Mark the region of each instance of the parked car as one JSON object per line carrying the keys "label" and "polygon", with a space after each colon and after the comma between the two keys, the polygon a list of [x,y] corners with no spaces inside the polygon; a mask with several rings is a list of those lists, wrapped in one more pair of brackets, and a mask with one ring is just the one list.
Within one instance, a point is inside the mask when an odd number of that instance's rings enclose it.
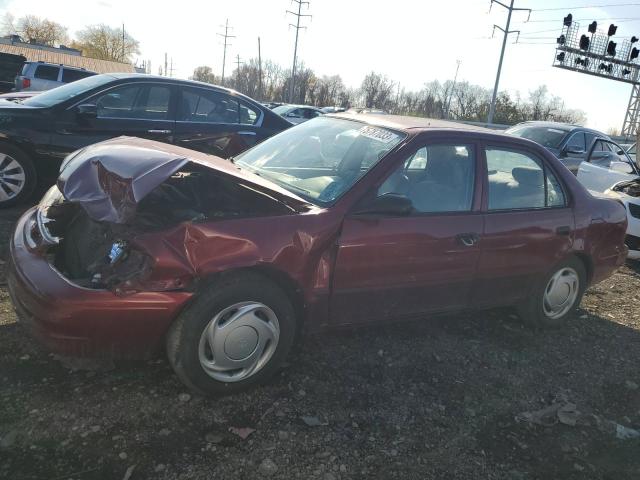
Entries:
{"label": "parked car", "polygon": [[628,258],[635,260],[640,260],[640,166],[621,146],[610,140],[597,139],[591,147],[586,161],[580,165],[577,178],[585,187],[593,192],[599,192],[609,197],[617,199],[625,205],[628,221],[627,233],[625,242],[629,249]]}
{"label": "parked car", "polygon": [[342,107],[332,106],[328,106],[320,109],[324,114],[336,113],[340,113],[346,111],[346,109]]}
{"label": "parked car", "polygon": [[345,114],[318,118],[276,135],[236,157],[233,163],[194,151],[145,139],[119,138],[89,146],[66,157],[57,184],[17,222],[11,241],[8,287],[20,320],[50,349],[69,355],[140,355],[165,346],[171,365],[185,384],[201,394],[231,393],[257,384],[273,374],[284,361],[300,329],[311,331],[381,322],[387,324],[436,313],[515,305],[524,319],[536,326],[561,327],[577,306],[585,289],[609,276],[625,259],[626,214],[620,202],[593,197],[548,151],[533,142],[469,126],[418,118]]}
{"label": "parked car", "polygon": [[15,78],[15,91],[44,91],[91,76],[96,75],[96,72],[86,70],[86,69],[57,64],[53,64],[40,61],[35,62],[25,62],[21,70]]}
{"label": "parked car", "polygon": [[281,117],[247,97],[231,90],[203,83],[139,74],[112,74],[91,76],[40,94],[17,103],[0,99],[0,158],[4,159],[0,164],[0,208],[19,203],[29,197],[39,177],[52,180],[57,176],[61,160],[71,152],[87,145],[118,136],[127,135],[153,139],[211,153],[227,158],[237,154],[265,138],[293,125]]}
{"label": "parked car", "polygon": [[284,105],[284,103],[280,102],[266,102],[262,103],[262,105],[271,109],[272,109],[279,106]]}
{"label": "parked car", "polygon": [[293,124],[299,124],[323,114],[321,110],[315,107],[300,105],[281,105],[273,108],[273,112],[285,118]]}
{"label": "parked car", "polygon": [[14,87],[15,79],[16,75],[22,68],[27,58],[22,55],[18,55],[0,52],[0,92],[10,92]]}
{"label": "parked car", "polygon": [[575,125],[552,122],[543,122],[533,121],[531,122],[524,122],[507,129],[505,133],[519,137],[532,140],[542,145],[554,154],[572,173],[577,174],[580,163],[586,159],[588,149],[593,143],[596,138],[610,139],[608,136],[598,131]]}

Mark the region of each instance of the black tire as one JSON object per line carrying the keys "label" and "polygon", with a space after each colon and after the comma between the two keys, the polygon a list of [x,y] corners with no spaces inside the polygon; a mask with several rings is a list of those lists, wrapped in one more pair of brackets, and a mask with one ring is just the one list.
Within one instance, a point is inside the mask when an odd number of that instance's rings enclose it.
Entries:
{"label": "black tire", "polygon": [[[571,257],[559,263],[546,274],[534,287],[529,299],[519,306],[518,311],[523,321],[536,329],[545,328],[559,328],[565,325],[567,320],[575,311],[580,304],[586,287],[587,277],[585,266],[581,260],[575,257]],[[560,316],[556,318],[550,317],[545,310],[544,305],[544,296],[550,281],[554,275],[564,269],[571,269],[578,275],[578,283],[577,295],[571,306]]]}
{"label": "black tire", "polygon": [[[248,389],[262,383],[276,373],[290,351],[296,335],[297,324],[293,307],[288,297],[278,286],[262,275],[247,272],[230,275],[210,284],[199,293],[193,302],[179,316],[173,323],[167,335],[166,346],[169,361],[175,372],[184,384],[198,394],[209,396],[217,396],[234,393]],[[207,374],[199,359],[199,350],[200,340],[205,328],[218,313],[233,305],[249,301],[262,303],[274,312],[279,323],[280,335],[274,352],[268,361],[262,368],[243,380],[231,382],[220,381]]]}
{"label": "black tire", "polygon": [[[0,154],[10,157],[18,163],[24,172],[25,178],[20,191],[15,195],[5,199],[0,198],[0,209],[7,208],[23,203],[30,198],[37,184],[37,176],[35,167],[32,161],[23,151],[18,148],[8,144],[0,143]],[[9,193],[3,179],[0,179],[0,188],[2,188],[5,194],[4,197]],[[6,157],[3,157],[0,161],[0,171],[2,168]]]}

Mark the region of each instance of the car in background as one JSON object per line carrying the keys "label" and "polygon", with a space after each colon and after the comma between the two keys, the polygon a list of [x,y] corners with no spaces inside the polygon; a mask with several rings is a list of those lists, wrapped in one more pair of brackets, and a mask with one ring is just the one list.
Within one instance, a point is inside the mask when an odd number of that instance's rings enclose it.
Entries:
{"label": "car in background", "polygon": [[0,208],[17,204],[27,199],[33,190],[39,178],[52,181],[57,175],[62,159],[72,152],[91,144],[122,135],[153,139],[229,158],[274,134],[290,127],[291,123],[249,98],[234,91],[204,83],[140,74],[104,74],[87,77],[17,102],[0,100]]}
{"label": "car in background", "polygon": [[629,249],[628,258],[635,260],[640,260],[640,166],[635,158],[631,157],[621,146],[610,140],[602,139],[597,139],[591,147],[586,160],[580,165],[577,176],[579,182],[592,192],[596,192],[618,200],[625,205],[628,221],[627,232],[625,242]]}
{"label": "car in background", "polygon": [[27,58],[22,55],[19,55],[1,52],[0,53],[0,92],[8,92],[14,89],[15,85],[15,78],[17,73],[20,72]]}
{"label": "car in background", "polygon": [[53,64],[40,61],[35,62],[25,62],[21,70],[15,78],[14,87],[15,91],[44,91],[91,76],[96,75],[96,72],[85,70],[87,69],[68,66],[60,64]]}
{"label": "car in background", "polygon": [[316,107],[300,105],[283,105],[274,107],[272,111],[285,118],[293,124],[299,124],[316,117],[323,115],[322,111]]}
{"label": "car in background", "polygon": [[586,158],[589,148],[597,138],[610,140],[608,136],[598,131],[580,126],[553,122],[530,121],[518,124],[506,130],[507,134],[531,140],[542,145],[555,155],[572,173],[577,174],[579,166]]}
{"label": "car in background", "polygon": [[119,138],[95,144],[66,157],[57,184],[17,222],[10,244],[8,288],[21,323],[52,350],[68,355],[146,356],[163,347],[175,372],[188,387],[201,394],[228,394],[255,386],[279,371],[301,329],[314,331],[379,323],[388,325],[445,312],[515,306],[523,319],[536,327],[563,327],[580,302],[586,288],[610,276],[626,259],[624,240],[627,221],[623,206],[617,201],[593,197],[551,153],[533,142],[475,127],[412,117],[340,114],[317,118],[277,134],[236,157],[233,163],[194,151],[145,139]]}
{"label": "car in background", "polygon": [[324,114],[339,113],[344,112],[347,110],[345,108],[336,106],[328,106],[320,109]]}
{"label": "car in background", "polygon": [[285,104],[281,102],[263,102],[262,105],[270,109],[280,106]]}

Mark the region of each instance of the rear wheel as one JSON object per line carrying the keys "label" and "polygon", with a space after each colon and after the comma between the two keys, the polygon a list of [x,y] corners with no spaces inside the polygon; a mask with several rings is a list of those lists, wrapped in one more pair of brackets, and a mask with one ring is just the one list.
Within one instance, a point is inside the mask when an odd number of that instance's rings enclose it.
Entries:
{"label": "rear wheel", "polygon": [[521,317],[528,323],[535,327],[550,328],[557,328],[565,324],[567,319],[575,310],[580,303],[586,287],[586,271],[584,265],[579,259],[572,257],[556,265],[536,286],[532,295],[519,309]]}
{"label": "rear wheel", "polygon": [[277,371],[291,348],[295,336],[296,326],[294,310],[286,294],[276,285],[259,275],[251,273],[243,273],[215,283],[200,294],[193,304],[188,307],[173,324],[167,337],[167,353],[171,364],[179,378],[191,389],[203,395],[217,395],[237,392],[261,383]]}
{"label": "rear wheel", "polygon": [[21,203],[28,199],[33,192],[36,185],[36,172],[32,161],[26,154],[17,148],[6,144],[0,144],[0,208],[7,208]]}

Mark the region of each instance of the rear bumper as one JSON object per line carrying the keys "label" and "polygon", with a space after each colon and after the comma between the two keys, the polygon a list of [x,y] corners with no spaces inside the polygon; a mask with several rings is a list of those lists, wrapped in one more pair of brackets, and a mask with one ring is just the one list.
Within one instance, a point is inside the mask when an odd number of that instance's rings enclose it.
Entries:
{"label": "rear bumper", "polygon": [[141,292],[124,297],[120,297],[107,290],[97,290],[81,287],[68,280],[49,263],[46,258],[29,247],[27,226],[33,217],[35,209],[30,209],[19,219],[11,239],[8,284],[10,294],[19,319],[35,337],[51,350],[64,355],[80,356],[143,357],[159,347],[171,322],[190,298],[192,294],[188,292]]}

